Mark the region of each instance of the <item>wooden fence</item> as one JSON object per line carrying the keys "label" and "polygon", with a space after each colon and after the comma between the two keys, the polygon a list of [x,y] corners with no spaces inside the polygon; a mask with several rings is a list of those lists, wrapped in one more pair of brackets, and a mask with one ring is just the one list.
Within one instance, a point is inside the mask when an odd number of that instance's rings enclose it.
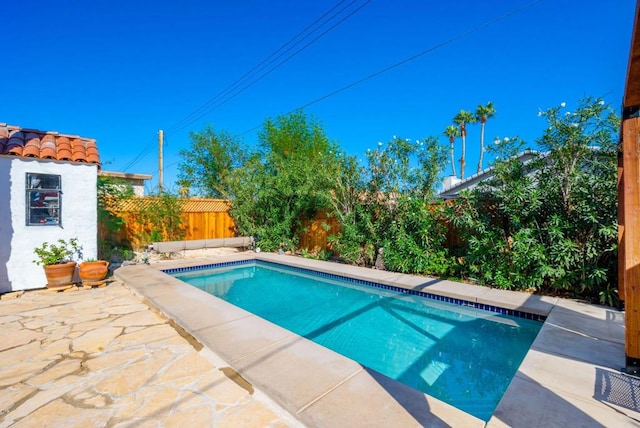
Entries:
{"label": "wooden fence", "polygon": [[308,250],[313,253],[317,253],[321,251],[331,250],[328,240],[329,236],[339,233],[341,230],[341,223],[334,217],[328,217],[326,210],[318,213],[313,220],[303,222],[303,231],[300,235],[299,248]]}
{"label": "wooden fence", "polygon": [[[184,234],[180,239],[189,240],[227,238],[236,236],[235,231],[235,223],[229,212],[231,205],[230,201],[217,199],[189,199],[182,201],[182,230]],[[154,225],[142,224],[139,220],[138,213],[150,204],[155,203],[156,198],[134,198],[123,202],[118,206],[117,215],[125,221],[124,226],[116,236],[110,236],[108,230],[99,224],[99,236],[102,241],[117,243],[121,245],[136,248],[149,244],[148,231],[154,229]],[[339,233],[341,229],[340,222],[334,217],[330,217],[326,211],[322,211],[312,220],[303,222],[303,230],[300,235],[299,247],[313,253],[332,249],[328,241],[329,236]],[[451,225],[447,224],[447,247],[451,248],[460,245],[460,238]],[[174,240],[165,238],[160,240]]]}
{"label": "wooden fence", "polygon": [[185,240],[210,239],[225,238],[235,236],[235,223],[229,212],[184,212],[183,217],[186,231]]}
{"label": "wooden fence", "polygon": [[[181,209],[182,239],[189,240],[227,238],[235,236],[235,223],[229,212],[231,206],[229,201],[216,199],[188,199],[181,201]],[[151,204],[158,203],[158,198],[133,198],[119,203],[115,214],[124,221],[124,225],[116,235],[111,234],[104,225],[98,224],[99,236],[102,241],[116,243],[126,247],[137,248],[149,244],[149,230],[162,230],[162,227],[157,227],[151,224],[141,224],[139,217],[139,213]],[[163,236],[160,240],[173,240]]]}
{"label": "wooden fence", "polygon": [[[335,253],[335,249],[332,248],[328,240],[329,236],[339,233],[342,229],[340,222],[334,217],[329,217],[327,212],[321,212],[312,220],[303,222],[303,231],[300,235],[299,247],[313,253],[329,250]],[[451,223],[445,221],[446,233],[445,247],[450,249],[462,246],[463,242],[459,234]]]}

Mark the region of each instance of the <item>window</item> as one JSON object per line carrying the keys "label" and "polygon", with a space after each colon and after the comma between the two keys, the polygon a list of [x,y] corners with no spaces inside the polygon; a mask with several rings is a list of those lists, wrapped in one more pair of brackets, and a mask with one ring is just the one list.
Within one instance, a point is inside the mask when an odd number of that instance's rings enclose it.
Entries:
{"label": "window", "polygon": [[58,175],[26,173],[26,225],[60,225],[61,201],[61,177]]}

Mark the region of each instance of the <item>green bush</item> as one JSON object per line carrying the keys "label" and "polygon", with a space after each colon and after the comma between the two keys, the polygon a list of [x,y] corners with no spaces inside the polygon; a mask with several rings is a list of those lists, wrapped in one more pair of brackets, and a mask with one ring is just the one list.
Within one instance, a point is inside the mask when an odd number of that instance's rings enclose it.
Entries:
{"label": "green bush", "polygon": [[445,161],[445,153],[435,138],[431,137],[421,141],[394,138],[386,144],[379,143],[378,148],[367,152],[368,168],[358,169],[355,161],[344,157],[339,165],[333,196],[335,214],[341,222],[343,232],[331,238],[330,242],[343,259],[351,263],[366,266],[373,266],[381,248],[386,269],[402,272],[438,275],[447,274],[450,270],[451,260],[445,247],[446,229],[443,222],[439,220],[439,209],[429,209],[429,203],[433,197],[438,175]]}
{"label": "green bush", "polygon": [[[504,139],[489,149],[495,157],[492,178],[464,194],[451,206],[431,205],[447,155],[434,137],[419,141],[396,138],[367,152],[365,163],[341,152],[336,145],[330,143],[317,121],[308,119],[301,111],[266,121],[259,135],[261,143],[259,150],[247,150],[227,134],[208,129],[192,136],[193,149],[182,169],[181,183],[193,186],[205,195],[229,196],[233,201],[232,214],[240,234],[257,237],[256,245],[264,250],[297,250],[304,221],[312,218],[320,210],[327,210],[341,223],[341,232],[328,238],[331,246],[344,261],[363,266],[373,266],[382,248],[387,269],[401,272],[456,277],[495,287],[584,297],[610,304],[616,301],[617,265],[617,183],[616,150],[619,119],[602,100],[587,98],[579,102],[573,112],[566,111],[564,103],[539,114],[547,121],[547,127],[525,162],[519,156],[526,147],[519,139]],[[447,224],[453,225],[462,242],[454,248],[446,248]],[[449,144],[456,142],[454,131]]]}
{"label": "green bush", "polygon": [[257,246],[266,251],[272,251],[280,249],[294,251],[298,249],[299,237],[304,221],[313,218],[318,211],[329,207],[330,178],[337,154],[337,148],[330,144],[321,127],[315,120],[309,119],[300,111],[286,116],[280,116],[274,120],[268,119],[259,135],[262,143],[262,151],[246,155],[246,160],[243,165],[226,174],[226,186],[234,199],[231,213],[240,234],[255,237],[257,241]]}
{"label": "green bush", "polygon": [[392,222],[387,239],[384,244],[384,257],[385,267],[390,270],[406,273],[426,274],[439,276],[450,275],[452,267],[452,260],[446,247],[446,227],[442,217],[438,216],[441,206],[427,204],[420,199],[402,198],[398,202],[400,215]]}
{"label": "green bush", "polygon": [[573,113],[565,112],[563,105],[541,113],[549,125],[538,143],[542,151],[529,153],[533,159],[523,162],[514,155],[522,152],[523,143],[517,139],[506,139],[493,148],[497,157],[492,178],[461,197],[449,211],[449,216],[466,244],[462,254],[464,275],[481,283],[506,289],[541,290],[546,293],[583,297],[609,304],[615,300],[614,286],[617,282],[617,149],[617,130],[620,122],[611,109],[600,100],[589,98],[581,101]]}

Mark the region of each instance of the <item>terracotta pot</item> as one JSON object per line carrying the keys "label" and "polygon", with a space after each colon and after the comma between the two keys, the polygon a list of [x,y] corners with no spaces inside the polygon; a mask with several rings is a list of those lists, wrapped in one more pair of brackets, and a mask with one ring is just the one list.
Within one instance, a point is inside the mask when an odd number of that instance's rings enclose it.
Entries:
{"label": "terracotta pot", "polygon": [[76,262],[68,262],[66,263],[56,264],[52,265],[48,265],[44,267],[46,277],[48,282],[46,286],[49,288],[54,288],[69,285],[73,283],[73,276],[75,272]]}
{"label": "terracotta pot", "polygon": [[102,280],[107,276],[109,263],[106,261],[99,260],[101,261],[97,261],[85,262],[81,263],[78,270],[80,278],[84,281],[98,281]]}

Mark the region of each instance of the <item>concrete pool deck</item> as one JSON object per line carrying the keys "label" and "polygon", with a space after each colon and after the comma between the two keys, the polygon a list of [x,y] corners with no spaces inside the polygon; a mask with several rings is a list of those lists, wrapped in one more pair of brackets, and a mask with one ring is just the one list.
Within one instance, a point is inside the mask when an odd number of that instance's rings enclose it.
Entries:
{"label": "concrete pool deck", "polygon": [[[242,253],[235,255],[214,258],[170,261],[157,264],[127,266],[116,270],[116,277],[141,296],[145,302],[172,320],[241,375],[248,382],[270,397],[306,426],[447,426],[492,427],[515,426],[537,427],[598,426],[640,426],[640,379],[624,375],[619,370],[624,364],[624,313],[609,308],[568,300],[486,288],[455,282],[368,269],[295,257],[261,253]],[[546,321],[489,422],[484,422],[441,401],[391,380],[348,359],[163,273],[163,269],[256,258],[271,261],[420,290],[435,294],[547,316]]]}

